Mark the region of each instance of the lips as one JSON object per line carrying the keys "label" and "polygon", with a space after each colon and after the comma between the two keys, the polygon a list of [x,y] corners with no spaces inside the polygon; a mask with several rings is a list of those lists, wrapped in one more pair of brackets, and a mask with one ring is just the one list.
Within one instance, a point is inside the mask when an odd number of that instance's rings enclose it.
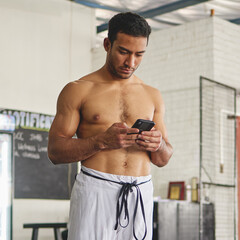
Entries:
{"label": "lips", "polygon": [[133,70],[132,69],[120,68],[122,70],[120,71],[126,74],[129,74],[133,72]]}

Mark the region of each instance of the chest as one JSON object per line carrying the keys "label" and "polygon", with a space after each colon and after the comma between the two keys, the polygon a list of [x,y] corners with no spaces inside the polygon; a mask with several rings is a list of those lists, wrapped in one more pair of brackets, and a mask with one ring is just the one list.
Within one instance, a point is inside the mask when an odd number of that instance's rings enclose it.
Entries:
{"label": "chest", "polygon": [[134,123],[137,118],[148,119],[152,119],[154,112],[154,104],[150,94],[141,86],[129,86],[131,87],[119,88],[102,88],[96,89],[89,94],[84,103],[81,109],[81,118],[85,121],[92,123],[107,124],[111,124],[115,122],[125,122],[130,125]]}

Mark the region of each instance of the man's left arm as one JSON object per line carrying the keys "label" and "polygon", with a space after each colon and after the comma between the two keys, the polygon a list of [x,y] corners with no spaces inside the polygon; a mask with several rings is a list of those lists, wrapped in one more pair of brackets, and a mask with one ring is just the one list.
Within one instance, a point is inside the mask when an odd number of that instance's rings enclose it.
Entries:
{"label": "man's left arm", "polygon": [[149,152],[151,160],[153,164],[159,167],[162,167],[166,165],[171,157],[173,153],[173,149],[171,145],[168,141],[167,132],[164,122],[164,119],[165,107],[159,91],[157,91],[157,94],[154,94],[155,106],[155,110],[153,120],[156,124],[155,128],[154,128],[150,131],[144,131],[140,134],[138,136],[138,140],[136,140],[137,144],[141,147],[140,148]]}

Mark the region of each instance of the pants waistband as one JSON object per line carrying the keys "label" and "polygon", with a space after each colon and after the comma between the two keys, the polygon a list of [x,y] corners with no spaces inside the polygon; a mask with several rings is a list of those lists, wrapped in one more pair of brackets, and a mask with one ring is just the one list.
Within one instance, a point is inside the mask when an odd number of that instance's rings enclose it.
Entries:
{"label": "pants waistband", "polygon": [[81,168],[83,171],[99,177],[109,180],[120,182],[127,182],[131,183],[132,182],[137,181],[137,183],[143,182],[151,179],[152,177],[151,175],[141,176],[138,177],[132,176],[119,175],[115,174],[107,173],[99,171],[89,168],[86,167],[82,165]]}

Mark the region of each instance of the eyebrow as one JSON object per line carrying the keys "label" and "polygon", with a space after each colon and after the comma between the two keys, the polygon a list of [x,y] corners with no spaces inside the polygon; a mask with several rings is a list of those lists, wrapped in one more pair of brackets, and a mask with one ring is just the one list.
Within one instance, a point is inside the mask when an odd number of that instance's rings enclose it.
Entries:
{"label": "eyebrow", "polygon": [[[128,51],[126,52],[131,53],[133,52],[121,46],[119,46],[119,50],[120,49],[124,51]],[[138,53],[145,53],[145,50],[137,52]]]}

